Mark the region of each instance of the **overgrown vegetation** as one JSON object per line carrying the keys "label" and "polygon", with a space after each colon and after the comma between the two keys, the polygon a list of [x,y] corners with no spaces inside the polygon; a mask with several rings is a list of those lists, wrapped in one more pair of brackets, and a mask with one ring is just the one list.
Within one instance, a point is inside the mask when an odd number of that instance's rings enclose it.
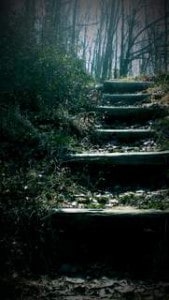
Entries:
{"label": "overgrown vegetation", "polygon": [[75,54],[70,54],[56,42],[50,45],[36,42],[36,35],[31,32],[23,16],[13,15],[11,20],[4,20],[5,31],[1,33],[0,47],[1,63],[0,73],[1,77],[0,88],[0,123],[1,141],[0,158],[0,199],[1,228],[5,228],[1,240],[1,270],[11,272],[20,265],[22,270],[33,265],[32,258],[42,254],[37,245],[41,244],[43,223],[41,219],[45,214],[47,209],[53,205],[58,206],[67,199],[71,200],[71,190],[76,189],[76,184],[72,181],[69,173],[65,168],[61,168],[60,164],[65,152],[72,148],[74,144],[78,142],[81,133],[74,116],[79,114],[83,116],[83,113],[89,110],[89,102],[87,98],[87,87],[92,81],[90,76],[86,74],[83,61],[77,58]]}
{"label": "overgrown vegetation", "polygon": [[[47,251],[44,240],[50,229],[50,224],[45,225],[44,218],[51,207],[61,207],[78,206],[75,196],[81,194],[82,207],[102,208],[109,204],[108,196],[102,195],[98,197],[80,185],[77,177],[72,175],[68,169],[62,166],[62,159],[67,152],[76,149],[85,149],[91,146],[89,135],[95,121],[95,115],[92,111],[93,102],[88,92],[89,86],[93,83],[92,78],[85,72],[85,62],[77,57],[74,51],[68,51],[64,45],[61,38],[49,42],[47,39],[39,39],[39,33],[36,33],[34,15],[31,19],[32,10],[30,9],[32,1],[29,0],[28,9],[25,14],[4,14],[0,20],[5,30],[1,31],[0,48],[1,65],[0,70],[0,127],[1,137],[0,160],[0,211],[1,217],[0,226],[5,229],[0,239],[1,244],[0,255],[1,271],[13,274],[15,270],[28,272],[28,268],[38,268],[36,260],[46,268],[51,263],[45,259]],[[86,182],[90,180],[84,172],[81,179]],[[166,119],[163,127],[168,133],[168,119]],[[166,90],[169,81],[164,77],[164,85]],[[123,198],[121,204],[128,204],[129,199]],[[116,199],[112,199],[112,205],[120,204]],[[100,176],[98,181],[105,180]],[[165,144],[167,139],[166,132]],[[158,126],[161,128],[161,122]]]}
{"label": "overgrown vegetation", "polygon": [[[153,88],[149,90],[152,94],[153,99],[152,100],[154,104],[159,104],[163,106],[168,110],[169,110],[169,75],[167,74],[159,74],[159,75],[155,77],[155,84]],[[157,133],[157,141],[158,145],[161,150],[168,150],[169,148],[169,117],[167,116],[156,121],[155,122],[153,126]]]}

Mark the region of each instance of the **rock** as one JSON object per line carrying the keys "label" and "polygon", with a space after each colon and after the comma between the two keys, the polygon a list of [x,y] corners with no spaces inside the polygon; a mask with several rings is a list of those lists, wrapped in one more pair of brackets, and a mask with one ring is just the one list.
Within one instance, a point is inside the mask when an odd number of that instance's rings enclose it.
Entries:
{"label": "rock", "polygon": [[85,282],[85,280],[81,278],[76,277],[78,278],[76,278],[66,277],[65,280],[66,281],[70,283],[77,284],[81,284]]}

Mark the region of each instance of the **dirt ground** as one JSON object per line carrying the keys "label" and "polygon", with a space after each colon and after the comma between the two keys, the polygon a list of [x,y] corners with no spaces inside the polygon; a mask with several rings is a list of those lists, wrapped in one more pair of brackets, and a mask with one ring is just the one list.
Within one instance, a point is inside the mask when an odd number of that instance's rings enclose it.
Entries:
{"label": "dirt ground", "polygon": [[[98,266],[96,265],[92,266],[84,272],[76,266],[65,264],[61,265],[61,266],[58,274],[54,274],[37,276],[21,276],[14,272],[10,278],[0,278],[0,300],[49,300],[47,299],[55,300],[95,300],[99,299],[108,300],[106,299],[121,300],[169,300],[169,280],[156,280],[148,279],[144,280],[131,278],[128,274],[123,274],[123,277],[119,275],[111,273],[105,266]],[[104,270],[105,268],[105,275],[104,276]]]}

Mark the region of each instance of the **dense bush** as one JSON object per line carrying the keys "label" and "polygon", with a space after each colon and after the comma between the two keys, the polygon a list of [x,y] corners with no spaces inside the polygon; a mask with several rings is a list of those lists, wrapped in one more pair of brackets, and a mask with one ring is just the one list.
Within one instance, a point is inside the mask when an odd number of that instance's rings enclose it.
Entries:
{"label": "dense bush", "polygon": [[[47,107],[48,109],[55,108],[60,104],[70,111],[77,111],[80,106],[84,106],[86,101],[84,92],[89,78],[86,74],[83,67],[83,62],[76,57],[72,57],[63,51],[61,51],[56,47],[49,48],[47,47],[40,51],[37,46],[23,56],[25,49],[23,49],[22,55],[18,54],[17,60],[19,65],[22,64],[20,69],[16,63],[16,57],[14,65],[10,66],[13,70],[9,70],[15,75],[12,81],[6,80],[5,89],[6,95],[5,95],[9,102],[14,104],[18,103],[22,109],[37,110],[42,110]],[[2,102],[4,99],[4,90],[1,93]]]}
{"label": "dense bush", "polygon": [[155,81],[156,85],[161,86],[165,92],[169,91],[169,74],[165,73],[160,73],[162,74],[158,74],[155,79]]}
{"label": "dense bush", "polygon": [[[41,122],[46,123],[52,122],[61,135],[60,128],[62,126],[64,131],[69,127],[65,122],[69,122],[70,115],[77,113],[87,105],[86,96],[86,87],[91,78],[85,73],[84,62],[73,55],[69,54],[57,44],[47,45],[43,44],[43,41],[39,42],[35,32],[31,32],[31,28],[27,28],[28,24],[24,20],[23,16],[13,16],[10,22],[5,21],[5,31],[1,32],[0,47],[1,64],[0,71],[0,92],[1,120],[0,127],[2,135],[7,137],[8,140],[25,142],[35,136],[37,137],[39,128],[37,127]],[[61,133],[65,136],[65,132]]]}
{"label": "dense bush", "polygon": [[[91,79],[85,72],[84,62],[72,54],[66,52],[58,41],[54,41],[50,46],[36,33],[32,11],[28,14],[14,15],[3,14],[0,9],[0,120],[1,145],[0,150],[0,226],[5,229],[1,237],[0,258],[1,270],[11,272],[20,265],[22,270],[33,263],[31,258],[41,256],[37,240],[41,238],[41,231],[44,232],[41,219],[42,215],[48,213],[48,209],[52,206],[58,207],[68,199],[70,200],[77,186],[72,179],[70,172],[61,166],[61,160],[63,156],[76,142],[76,136],[72,133],[71,125],[73,128],[74,115],[87,108],[86,86]],[[25,4],[30,4],[37,1],[25,1]]]}
{"label": "dense bush", "polygon": [[42,109],[44,105],[50,107],[56,106],[60,103],[70,109],[76,109],[77,106],[85,105],[85,98],[84,93],[86,85],[90,78],[85,72],[84,66],[84,62],[73,55],[66,53],[66,51],[57,44],[53,44],[49,46],[37,41],[37,38],[35,33],[30,36],[29,29],[25,27],[23,17],[13,17],[13,21],[8,24],[5,24],[6,30],[2,33],[1,31],[0,48],[0,55],[1,59],[0,76],[1,78],[0,82],[1,102],[4,101],[4,92],[8,101],[12,101],[14,103],[18,102],[23,109],[32,109],[34,110],[38,108]]}

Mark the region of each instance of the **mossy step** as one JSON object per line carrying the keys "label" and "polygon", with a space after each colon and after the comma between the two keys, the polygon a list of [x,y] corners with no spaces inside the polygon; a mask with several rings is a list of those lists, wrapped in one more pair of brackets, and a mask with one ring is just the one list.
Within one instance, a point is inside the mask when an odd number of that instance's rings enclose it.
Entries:
{"label": "mossy step", "polygon": [[102,106],[98,106],[97,109],[98,114],[102,116],[103,114],[106,118],[119,119],[117,120],[124,119],[134,119],[138,121],[144,119],[148,119],[162,117],[168,115],[168,109],[165,108],[157,105],[155,107],[154,105],[138,107],[139,106],[113,106],[106,105]]}
{"label": "mossy step", "polygon": [[169,151],[162,151],[160,152],[138,152],[118,153],[120,152],[114,153],[107,153],[93,152],[95,153],[87,152],[68,155],[65,159],[66,164],[67,163],[84,164],[97,164],[119,166],[169,166]]}
{"label": "mossy step", "polygon": [[132,93],[141,91],[145,90],[151,86],[152,86],[152,82],[133,81],[125,81],[111,80],[107,80],[109,81],[105,81],[103,85],[103,92],[110,93],[119,93],[117,92],[124,93]]}
{"label": "mossy step", "polygon": [[108,102],[114,104],[118,104],[120,103],[122,105],[131,105],[143,102],[143,101],[148,99],[149,97],[150,99],[151,94],[103,94],[102,97],[102,103],[106,103]]}
{"label": "mossy step", "polygon": [[109,139],[116,138],[120,140],[125,140],[129,141],[138,139],[151,137],[155,136],[156,132],[154,130],[148,129],[97,129],[94,133],[94,138],[98,139],[107,140]]}

